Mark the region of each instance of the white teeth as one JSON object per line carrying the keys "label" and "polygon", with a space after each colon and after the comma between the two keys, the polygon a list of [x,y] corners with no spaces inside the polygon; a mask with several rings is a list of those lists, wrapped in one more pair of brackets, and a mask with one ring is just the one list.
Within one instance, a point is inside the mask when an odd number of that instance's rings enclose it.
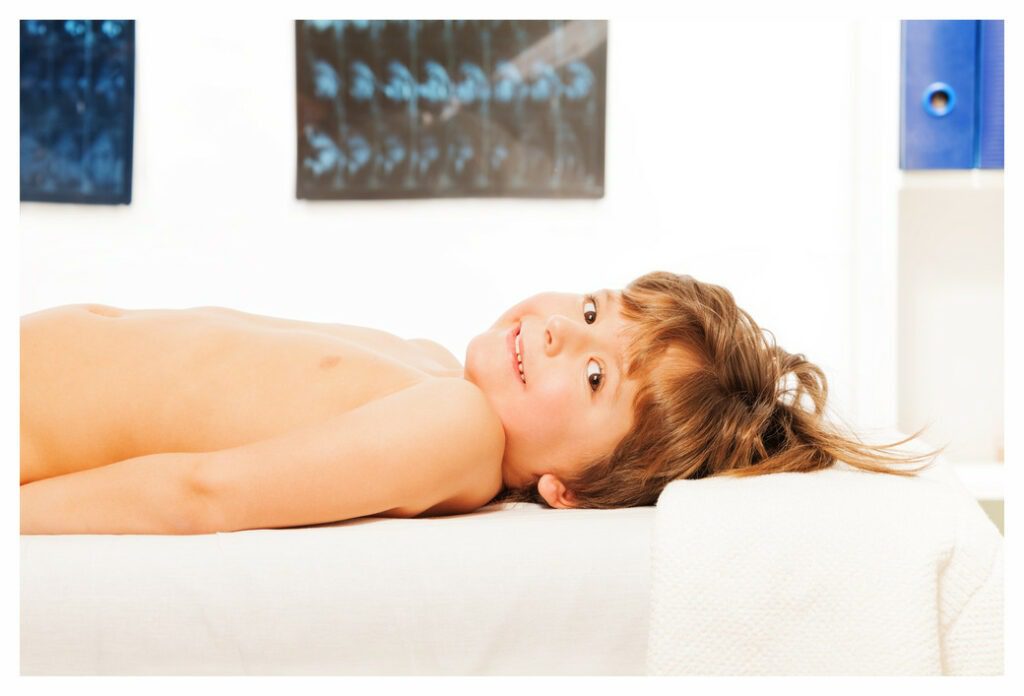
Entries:
{"label": "white teeth", "polygon": [[522,361],[521,353],[520,334],[515,335],[515,347],[516,355],[518,363],[518,368],[520,373],[521,379],[524,383],[526,382],[524,372]]}

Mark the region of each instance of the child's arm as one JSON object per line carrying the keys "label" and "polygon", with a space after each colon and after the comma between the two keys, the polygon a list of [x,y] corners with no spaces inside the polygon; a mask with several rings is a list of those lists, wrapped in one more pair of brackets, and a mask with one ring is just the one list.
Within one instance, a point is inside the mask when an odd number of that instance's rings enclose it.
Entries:
{"label": "child's arm", "polygon": [[330,419],[265,440],[215,452],[153,454],[21,485],[21,534],[194,534],[318,524],[377,514],[410,518],[441,503],[468,512],[484,504],[496,493],[504,442],[501,424],[477,388],[464,380],[444,379],[420,384],[371,402]]}
{"label": "child's arm", "polygon": [[161,453],[137,457],[103,466],[31,482],[20,486],[21,534],[183,534],[200,533],[208,524],[203,496],[194,483],[194,471],[207,453]]}
{"label": "child's arm", "polygon": [[486,503],[498,491],[505,440],[501,422],[478,387],[462,379],[437,379],[414,385],[318,423],[263,440],[216,452],[197,469],[198,485],[217,519],[217,531],[286,527],[326,523],[372,515],[413,517],[441,505],[449,512],[469,512]]}

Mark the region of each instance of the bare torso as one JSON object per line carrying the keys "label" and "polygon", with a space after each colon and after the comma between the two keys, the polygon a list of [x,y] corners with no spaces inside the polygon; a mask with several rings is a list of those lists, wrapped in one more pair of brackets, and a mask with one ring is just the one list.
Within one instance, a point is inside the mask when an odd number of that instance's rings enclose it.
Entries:
{"label": "bare torso", "polygon": [[[213,307],[173,310],[126,310],[100,305],[56,306],[21,318],[21,483],[103,465],[138,456],[160,452],[203,452],[220,450],[263,439],[330,417],[427,380],[462,377],[462,366],[445,348],[425,340],[406,340],[383,331],[354,326],[293,321]],[[495,462],[495,493],[500,483],[500,462]]]}

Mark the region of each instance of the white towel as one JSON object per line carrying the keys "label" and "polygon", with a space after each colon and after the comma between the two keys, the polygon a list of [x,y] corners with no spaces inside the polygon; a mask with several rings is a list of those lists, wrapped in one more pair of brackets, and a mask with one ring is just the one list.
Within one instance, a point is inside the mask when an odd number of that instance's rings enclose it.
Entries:
{"label": "white towel", "polygon": [[[652,604],[646,668],[651,675],[994,675],[1003,673],[1003,538],[941,457],[931,470],[916,478],[862,472],[844,464],[815,473],[784,473],[741,479],[717,478],[675,481],[665,488],[657,502],[652,553]],[[903,448],[921,451],[923,443]]]}

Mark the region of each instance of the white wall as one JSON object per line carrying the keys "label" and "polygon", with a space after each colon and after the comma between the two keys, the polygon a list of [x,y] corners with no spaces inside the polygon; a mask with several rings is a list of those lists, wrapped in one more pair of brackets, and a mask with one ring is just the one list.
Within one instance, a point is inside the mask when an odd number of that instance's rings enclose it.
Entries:
{"label": "white wall", "polygon": [[899,321],[898,344],[899,399],[898,422],[907,430],[928,424],[935,443],[950,443],[946,453],[952,461],[1003,462],[1003,172],[999,170],[972,170],[905,172],[899,198]]}
{"label": "white wall", "polygon": [[[871,400],[855,396],[854,301],[855,235],[855,182],[881,180],[897,165],[889,138],[856,137],[858,34],[853,24],[839,21],[614,19],[609,23],[606,198],[596,201],[474,199],[378,202],[311,202],[295,200],[295,48],[292,22],[243,16],[232,32],[184,15],[137,21],[136,116],[133,203],[128,207],[21,204],[21,312],[26,313],[57,304],[92,301],[127,307],[183,307],[215,303],[264,314],[374,326],[405,336],[437,339],[461,358],[468,340],[511,304],[537,291],[620,287],[647,270],[666,269],[725,285],[762,326],[772,330],[782,346],[820,364],[830,377],[834,408],[849,421],[870,417]],[[886,170],[856,172],[855,161]],[[898,21],[889,20],[886,31],[898,40]],[[874,385],[870,394],[887,394],[888,385]],[[897,94],[883,96],[895,108]]]}

